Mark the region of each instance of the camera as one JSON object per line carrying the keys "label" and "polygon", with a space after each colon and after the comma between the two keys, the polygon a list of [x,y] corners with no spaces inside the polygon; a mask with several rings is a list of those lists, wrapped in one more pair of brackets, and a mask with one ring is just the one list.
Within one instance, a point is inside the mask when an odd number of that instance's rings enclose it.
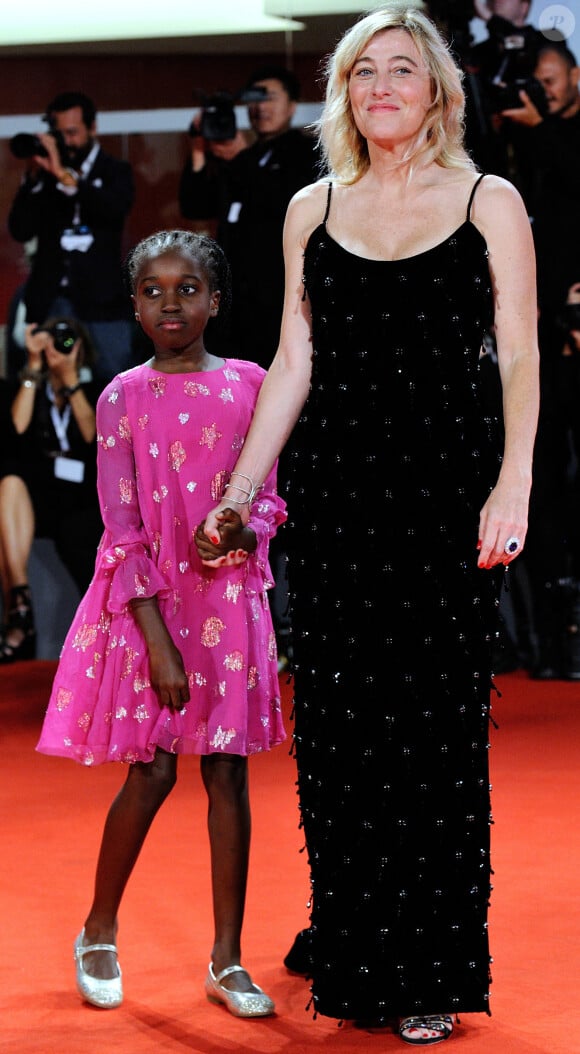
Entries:
{"label": "camera", "polygon": [[32,332],[35,334],[42,332],[48,332],[52,338],[55,349],[62,354],[69,354],[72,350],[79,337],[75,330],[65,321],[58,321],[48,327],[38,327]]}
{"label": "camera", "polygon": [[524,104],[518,95],[521,90],[525,91],[533,104],[543,118],[548,114],[548,105],[542,84],[535,77],[520,77],[508,83],[492,83],[489,90],[492,108],[492,112],[497,113],[510,109],[521,109]]}
{"label": "camera", "polygon": [[567,303],[559,314],[558,320],[563,329],[567,332],[576,331],[580,331],[580,303]]}
{"label": "camera", "polygon": [[218,91],[208,96],[200,93],[202,110],[199,126],[194,122],[190,125],[189,132],[190,137],[200,136],[209,141],[223,141],[235,138],[237,128],[235,110],[236,104],[243,104],[260,101],[267,97],[267,90],[262,87],[252,87],[234,95],[226,91]]}
{"label": "camera", "polygon": [[[9,147],[14,157],[21,160],[25,160],[35,156],[48,157],[48,153],[41,141],[38,135],[23,132],[15,135],[9,140]],[[54,128],[48,118],[44,118],[50,124],[49,133],[54,138],[56,142],[61,163],[64,165],[68,165],[67,151],[65,142],[61,132]]]}

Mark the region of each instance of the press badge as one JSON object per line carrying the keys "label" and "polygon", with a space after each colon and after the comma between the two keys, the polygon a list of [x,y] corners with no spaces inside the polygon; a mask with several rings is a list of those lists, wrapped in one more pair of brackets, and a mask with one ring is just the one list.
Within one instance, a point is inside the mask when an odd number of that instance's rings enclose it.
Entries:
{"label": "press badge", "polygon": [[54,461],[54,474],[56,478],[71,482],[79,483],[83,482],[85,465],[82,461],[61,456],[57,456]]}
{"label": "press badge", "polygon": [[60,244],[62,249],[68,252],[76,251],[81,252],[87,252],[93,243],[94,238],[89,228],[85,226],[65,229],[61,235]]}

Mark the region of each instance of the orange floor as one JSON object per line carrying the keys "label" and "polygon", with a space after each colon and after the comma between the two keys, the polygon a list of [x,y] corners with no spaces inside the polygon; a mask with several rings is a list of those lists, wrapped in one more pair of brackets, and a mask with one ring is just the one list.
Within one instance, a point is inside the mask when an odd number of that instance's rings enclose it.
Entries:
{"label": "orange floor", "polygon": [[[106,809],[122,778],[121,768],[85,769],[69,761],[41,756],[34,751],[55,663],[31,662],[0,669],[3,769],[0,792],[3,835],[1,867],[0,1050],[17,1054],[218,1054],[261,1052],[267,1054],[402,1052],[411,1049],[389,1032],[371,1032],[310,1015],[308,983],[287,974],[281,962],[296,932],[307,920],[308,880],[297,811],[294,763],[286,745],[252,759],[253,840],[243,958],[257,980],[277,1001],[276,1016],[258,1021],[241,1021],[206,1001],[203,988],[211,937],[211,914],[204,798],[196,758],[181,759],[179,784],[157,819],[131,881],[121,910],[119,944],[127,997],[121,1009],[106,1012],[82,1004],[75,992],[72,944],[88,906],[96,854]],[[497,678],[503,696],[494,702],[494,716],[500,727],[492,733],[494,891],[489,923],[493,957],[492,1018],[466,1014],[447,1049],[472,1054],[569,1054],[580,1051],[580,1012],[579,1008],[580,944],[578,877],[580,870],[580,685],[561,682],[540,684],[517,672]],[[283,681],[285,711],[290,711],[290,687]]]}

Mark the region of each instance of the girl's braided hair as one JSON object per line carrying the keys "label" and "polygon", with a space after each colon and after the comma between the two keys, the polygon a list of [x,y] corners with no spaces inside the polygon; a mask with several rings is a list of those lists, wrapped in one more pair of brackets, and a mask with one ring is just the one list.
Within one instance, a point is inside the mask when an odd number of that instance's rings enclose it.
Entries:
{"label": "girl's braided hair", "polygon": [[219,318],[225,319],[231,305],[231,274],[229,264],[223,251],[215,240],[203,234],[180,229],[158,231],[144,239],[131,249],[126,258],[124,266],[125,282],[130,294],[135,292],[136,279],[145,261],[174,251],[196,258],[205,269],[209,282],[210,292],[220,291],[220,305]]}

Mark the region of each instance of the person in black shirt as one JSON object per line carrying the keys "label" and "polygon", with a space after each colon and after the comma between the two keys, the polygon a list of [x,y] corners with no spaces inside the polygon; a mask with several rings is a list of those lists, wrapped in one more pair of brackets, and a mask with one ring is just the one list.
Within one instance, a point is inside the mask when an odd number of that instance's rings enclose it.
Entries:
{"label": "person in black shirt", "polygon": [[[278,345],[284,296],[283,228],[288,203],[295,193],[318,178],[320,171],[318,150],[314,138],[291,125],[296,109],[300,88],[296,76],[284,67],[265,66],[253,72],[245,89],[262,89],[264,97],[248,104],[249,121],[256,138],[250,147],[240,130],[229,140],[204,140],[200,135],[192,137],[191,154],[182,173],[179,190],[180,209],[185,219],[217,219],[216,237],[230,261],[232,276],[232,304],[227,335],[217,329],[211,347],[214,351],[219,340],[221,353],[254,361],[268,369]],[[280,670],[286,667],[291,653],[282,529],[270,545],[270,561],[276,584],[270,599],[278,645]],[[282,494],[285,481],[285,454],[280,459],[278,475]]]}
{"label": "person in black shirt", "polygon": [[570,290],[579,280],[580,209],[580,69],[573,53],[564,44],[546,42],[538,54],[534,74],[546,93],[547,114],[543,115],[525,90],[520,93],[521,106],[508,111],[503,115],[526,135],[533,164],[529,210],[537,258],[538,318],[542,399],[535,451],[528,540],[523,561],[529,576],[536,633],[538,638],[538,657],[531,674],[539,679],[580,679],[580,649],[568,649],[566,625],[570,622],[569,600],[580,594],[579,568],[575,541],[576,523],[570,520],[565,497],[569,491],[570,457],[569,407],[570,383],[567,375],[576,358],[563,357],[560,317]]}
{"label": "person in black shirt", "polygon": [[[73,318],[49,318],[39,327],[29,323],[26,328],[27,363],[16,382],[5,381],[2,389],[3,419],[2,429],[6,439],[0,459],[0,574],[3,595],[4,625],[0,633],[0,665],[34,657],[36,649],[35,621],[28,575],[28,562],[34,537],[52,537],[57,552],[81,593],[85,592],[94,570],[96,551],[103,530],[96,490],[96,430],[95,409],[100,387],[92,378],[93,350],[88,332]],[[57,323],[66,326],[66,343],[58,343]]]}
{"label": "person in black shirt", "polygon": [[282,234],[286,209],[294,193],[317,178],[319,169],[316,143],[312,137],[291,126],[299,95],[299,84],[294,74],[283,67],[266,66],[254,72],[248,81],[247,88],[263,88],[264,98],[247,105],[250,123],[256,138],[250,147],[239,129],[234,139],[225,141],[205,140],[200,136],[192,137],[191,154],[182,173],[179,189],[179,204],[182,215],[189,220],[217,219],[217,238],[231,263],[233,291],[229,338],[233,354],[255,361],[267,369],[278,346],[284,290]]}
{"label": "person in black shirt", "polygon": [[132,345],[135,327],[127,305],[126,291],[123,282],[121,245],[125,222],[133,205],[135,193],[133,174],[129,163],[105,153],[96,137],[96,110],[93,101],[82,92],[61,92],[48,105],[45,118],[51,130],[38,136],[41,153],[27,158],[21,183],[13,200],[8,217],[9,234],[18,242],[33,244],[30,269],[22,294],[28,323],[58,315],[72,316],[84,324],[98,353],[94,368],[103,382],[133,364]]}

